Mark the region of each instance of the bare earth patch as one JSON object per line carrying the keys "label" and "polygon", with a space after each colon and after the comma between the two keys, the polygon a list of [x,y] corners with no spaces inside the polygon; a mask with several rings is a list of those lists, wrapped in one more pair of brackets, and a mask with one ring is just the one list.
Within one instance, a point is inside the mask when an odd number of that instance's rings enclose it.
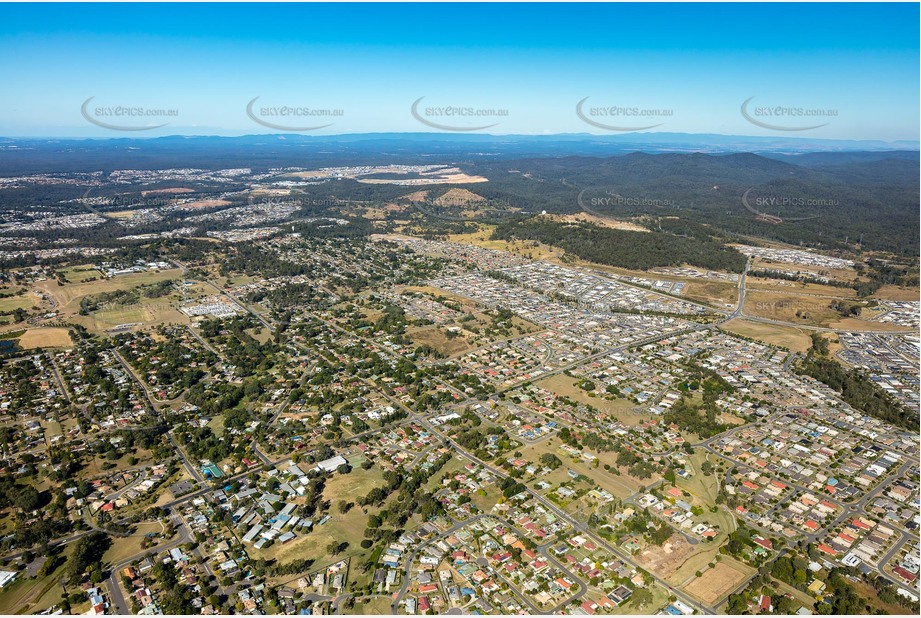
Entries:
{"label": "bare earth patch", "polygon": [[229,201],[220,199],[213,199],[209,200],[200,200],[182,204],[182,208],[189,209],[197,209],[210,208],[219,206],[223,206],[231,204]]}
{"label": "bare earth patch", "polygon": [[161,194],[179,194],[190,193],[194,192],[194,189],[186,188],[165,188],[163,189],[159,189],[144,191],[142,192],[142,196]]}
{"label": "bare earth patch", "polygon": [[584,222],[604,227],[629,231],[644,232],[651,232],[646,228],[627,221],[624,221],[606,217],[601,217],[582,212],[579,213],[559,216],[555,215],[546,215],[547,218],[565,223]]}

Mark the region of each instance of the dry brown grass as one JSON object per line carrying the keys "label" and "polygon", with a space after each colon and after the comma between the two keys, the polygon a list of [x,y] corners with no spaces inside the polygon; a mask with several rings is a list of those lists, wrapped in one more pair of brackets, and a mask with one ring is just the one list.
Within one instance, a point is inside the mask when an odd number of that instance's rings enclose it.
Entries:
{"label": "dry brown grass", "polygon": [[724,558],[714,568],[705,570],[700,577],[695,579],[685,587],[684,591],[696,597],[706,604],[711,605],[718,601],[748,578],[755,571],[732,560],[728,560]]}
{"label": "dry brown grass", "polygon": [[[693,301],[708,303],[717,308],[726,308],[728,305],[734,307],[738,301],[738,285],[734,282],[710,281],[703,281],[699,279],[690,279],[691,283],[688,283],[682,296]],[[673,277],[667,277],[670,279],[678,279]]]}
{"label": "dry brown grass", "polygon": [[908,288],[894,285],[886,285],[878,290],[874,297],[886,300],[917,301],[921,298],[921,290],[917,287]]}
{"label": "dry brown grass", "polygon": [[784,326],[748,321],[740,318],[736,318],[722,325],[721,328],[726,331],[760,341],[768,344],[785,348],[793,352],[805,352],[811,345],[809,331],[791,326]]}
{"label": "dry brown grass", "polygon": [[19,346],[25,349],[44,348],[72,348],[73,344],[69,329],[65,328],[38,328],[34,329],[28,329],[19,339]]}

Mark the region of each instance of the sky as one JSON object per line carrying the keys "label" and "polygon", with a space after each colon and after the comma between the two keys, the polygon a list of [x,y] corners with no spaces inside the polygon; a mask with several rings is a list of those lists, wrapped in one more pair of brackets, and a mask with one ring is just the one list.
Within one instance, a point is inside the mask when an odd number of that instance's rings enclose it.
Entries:
{"label": "sky", "polygon": [[919,4],[881,4],[219,4],[0,4],[0,137],[153,137],[167,135],[234,135],[289,132],[323,135],[374,132],[474,132],[498,134],[588,133],[613,136],[637,130],[834,139],[918,140],[919,128]]}

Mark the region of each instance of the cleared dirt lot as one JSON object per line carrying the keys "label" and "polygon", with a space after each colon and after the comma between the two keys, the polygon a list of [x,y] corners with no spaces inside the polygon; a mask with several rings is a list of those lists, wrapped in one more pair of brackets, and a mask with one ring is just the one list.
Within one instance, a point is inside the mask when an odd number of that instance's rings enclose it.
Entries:
{"label": "cleared dirt lot", "polygon": [[669,579],[675,572],[696,550],[695,546],[691,546],[684,537],[679,534],[674,534],[661,546],[650,545],[637,554],[638,561],[649,570],[663,579]]}

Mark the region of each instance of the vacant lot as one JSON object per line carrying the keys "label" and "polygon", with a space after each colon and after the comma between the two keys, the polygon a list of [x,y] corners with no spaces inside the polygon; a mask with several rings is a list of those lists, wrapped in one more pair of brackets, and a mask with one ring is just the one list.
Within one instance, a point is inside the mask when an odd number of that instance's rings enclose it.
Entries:
{"label": "vacant lot", "polygon": [[68,328],[38,328],[36,329],[29,329],[19,338],[19,346],[25,349],[42,348],[59,348],[57,347],[71,348],[73,345]]}
{"label": "vacant lot", "polygon": [[695,579],[683,589],[706,604],[711,605],[719,600],[749,578],[755,572],[752,568],[742,565],[734,560],[723,558],[714,568],[705,570],[700,577]]}
{"label": "vacant lot", "polygon": [[76,316],[73,321],[81,324],[90,330],[99,332],[108,330],[124,324],[141,324],[145,326],[152,326],[169,323],[176,324],[185,324],[190,323],[188,317],[161,299],[149,303],[140,303],[94,312],[88,316]]}
{"label": "vacant lot", "polygon": [[668,580],[695,552],[697,546],[692,546],[682,535],[675,533],[662,546],[650,545],[639,552],[636,556],[639,562],[653,573],[662,578]]}
{"label": "vacant lot", "polygon": [[691,300],[706,303],[718,308],[726,308],[728,305],[734,307],[738,301],[738,289],[737,284],[733,282],[713,281],[705,281],[703,282],[699,279],[694,279],[685,287],[685,293],[681,296]]}
{"label": "vacant lot", "polygon": [[785,326],[748,321],[739,317],[723,324],[720,328],[726,331],[766,343],[784,348],[793,352],[805,352],[811,346],[810,331],[792,326]]}
{"label": "vacant lot", "polygon": [[794,291],[779,293],[756,291],[748,291],[745,298],[744,311],[746,315],[799,324],[818,326],[829,326],[831,322],[840,319],[840,314],[829,306],[835,299],[799,293]]}
{"label": "vacant lot", "polygon": [[918,287],[904,287],[892,285],[886,285],[878,290],[874,297],[887,300],[917,301],[921,292]]}
{"label": "vacant lot", "polygon": [[[159,534],[163,532],[165,528],[160,522],[145,522],[136,525],[134,533],[129,537],[124,537],[116,538],[107,552],[103,555],[103,562],[107,564],[116,565],[128,560],[133,559],[135,556],[143,553],[142,543],[144,539],[144,535],[148,533],[155,533]],[[161,541],[158,539],[154,539],[156,544],[168,542],[168,540]],[[149,551],[154,551],[153,547]]]}
{"label": "vacant lot", "polygon": [[[679,488],[688,492],[695,496],[700,504],[706,508],[715,505],[718,492],[718,482],[716,474],[705,476],[701,471],[701,464],[707,460],[708,453],[702,449],[698,449],[688,460],[689,468],[693,469],[693,473],[689,478],[676,477],[676,484]],[[710,460],[713,465],[716,458]]]}
{"label": "vacant lot", "polygon": [[407,335],[415,345],[428,346],[449,357],[461,354],[475,347],[467,340],[472,334],[465,331],[449,338],[446,328],[438,326],[427,326],[425,327],[407,329]]}
{"label": "vacant lot", "polygon": [[650,414],[634,403],[624,398],[608,399],[593,395],[577,386],[578,380],[562,374],[557,374],[547,378],[539,380],[534,384],[540,387],[551,391],[558,395],[568,398],[574,401],[591,405],[601,412],[609,414],[628,426],[634,426],[650,418]]}
{"label": "vacant lot", "polygon": [[560,258],[563,254],[562,250],[533,241],[517,241],[491,240],[490,237],[496,226],[482,225],[480,230],[472,233],[451,235],[447,237],[450,241],[503,251],[531,259],[540,260],[551,258]]}

